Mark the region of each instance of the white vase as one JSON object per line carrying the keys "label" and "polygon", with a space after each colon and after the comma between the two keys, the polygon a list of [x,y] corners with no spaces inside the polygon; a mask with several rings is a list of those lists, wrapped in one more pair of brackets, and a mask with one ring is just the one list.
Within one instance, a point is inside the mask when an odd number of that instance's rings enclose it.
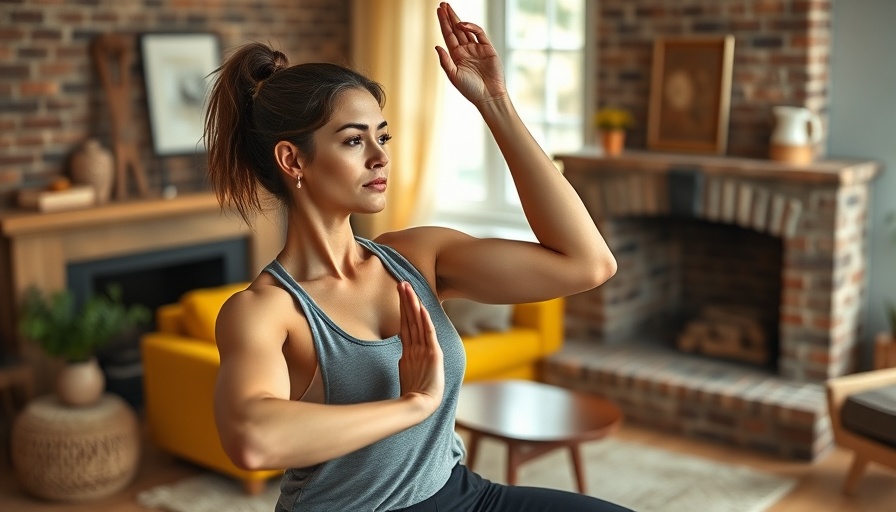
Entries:
{"label": "white vase", "polygon": [[55,381],[57,395],[64,404],[76,407],[93,404],[102,396],[105,386],[105,378],[95,357],[91,357],[88,361],[68,362],[60,371]]}

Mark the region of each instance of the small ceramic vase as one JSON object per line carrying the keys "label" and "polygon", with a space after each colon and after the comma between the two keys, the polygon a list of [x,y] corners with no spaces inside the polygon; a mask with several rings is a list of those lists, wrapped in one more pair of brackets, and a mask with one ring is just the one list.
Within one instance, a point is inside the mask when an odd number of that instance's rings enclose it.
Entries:
{"label": "small ceramic vase", "polygon": [[55,391],[61,402],[67,405],[77,407],[93,404],[101,397],[105,387],[105,378],[96,359],[92,357],[86,361],[69,362],[60,370],[55,383],[56,387]]}
{"label": "small ceramic vase", "polygon": [[73,155],[71,161],[71,175],[74,182],[88,184],[94,187],[97,195],[97,204],[103,204],[110,200],[114,176],[113,159],[111,152],[106,149],[95,139],[88,139]]}

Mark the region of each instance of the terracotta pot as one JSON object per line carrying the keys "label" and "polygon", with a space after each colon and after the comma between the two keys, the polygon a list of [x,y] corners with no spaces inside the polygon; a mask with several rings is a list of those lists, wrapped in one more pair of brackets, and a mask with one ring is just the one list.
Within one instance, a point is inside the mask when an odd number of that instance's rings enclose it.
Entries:
{"label": "terracotta pot", "polygon": [[69,362],[62,368],[57,376],[55,386],[57,395],[62,402],[71,406],[83,406],[93,404],[102,396],[105,386],[105,379],[96,359],[92,356],[89,360],[81,362]]}
{"label": "terracotta pot", "polygon": [[606,156],[616,156],[622,153],[624,147],[625,137],[625,130],[607,130],[600,132],[601,145]]}
{"label": "terracotta pot", "polygon": [[114,176],[114,164],[111,152],[101,146],[97,139],[89,139],[72,155],[70,172],[74,182],[88,184],[94,187],[97,195],[97,204],[105,204],[110,200]]}

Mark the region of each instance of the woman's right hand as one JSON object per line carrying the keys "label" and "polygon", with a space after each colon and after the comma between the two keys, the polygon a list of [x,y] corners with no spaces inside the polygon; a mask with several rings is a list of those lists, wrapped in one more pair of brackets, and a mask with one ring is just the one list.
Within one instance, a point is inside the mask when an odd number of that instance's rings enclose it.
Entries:
{"label": "woman's right hand", "polygon": [[398,364],[401,392],[402,397],[411,396],[420,403],[427,418],[440,406],[443,397],[445,382],[443,354],[435,333],[435,329],[427,310],[420,302],[411,285],[405,281],[398,284],[400,299],[401,319],[400,336],[403,352]]}

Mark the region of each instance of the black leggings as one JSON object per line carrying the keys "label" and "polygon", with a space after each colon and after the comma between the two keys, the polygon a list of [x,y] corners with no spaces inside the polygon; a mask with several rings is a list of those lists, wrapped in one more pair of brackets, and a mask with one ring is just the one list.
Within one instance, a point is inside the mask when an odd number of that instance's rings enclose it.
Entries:
{"label": "black leggings", "polygon": [[631,512],[631,510],[596,498],[571,492],[543,488],[501,485],[489,481],[472,472],[464,465],[458,464],[453,470],[447,483],[435,494],[426,500],[400,511],[413,512],[493,512],[503,511],[512,512],[547,512],[551,511],[564,512],[589,511],[600,512]]}

